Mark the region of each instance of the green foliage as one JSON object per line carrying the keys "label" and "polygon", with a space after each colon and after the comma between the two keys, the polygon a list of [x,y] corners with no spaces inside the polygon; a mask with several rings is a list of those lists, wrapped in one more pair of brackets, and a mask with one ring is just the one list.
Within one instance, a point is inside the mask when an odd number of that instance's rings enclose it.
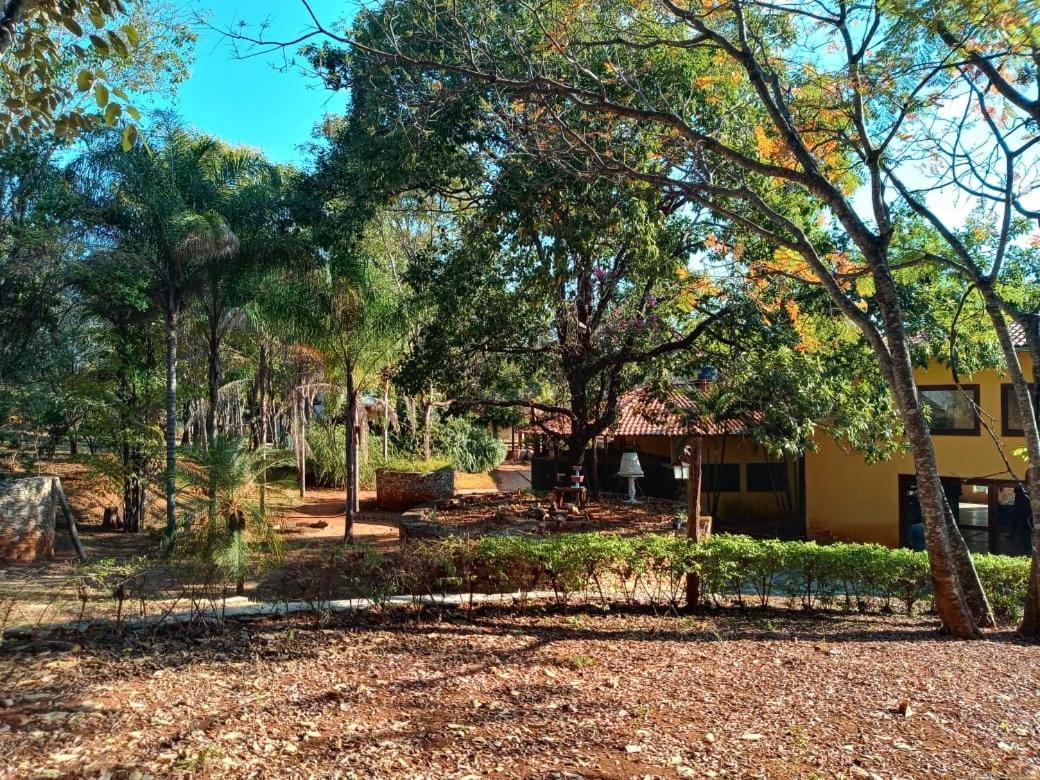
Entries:
{"label": "green foliage", "polygon": [[308,450],[307,468],[310,475],[316,485],[324,487],[341,487],[344,483],[344,468],[345,464],[342,426],[313,425],[308,428],[306,435]]}
{"label": "green foliage", "polygon": [[121,126],[128,146],[136,140],[140,113],[133,103],[131,92],[160,94],[187,77],[191,48],[197,36],[173,4],[148,0],[34,0],[0,3],[0,93],[6,97],[0,105],[0,140],[20,140],[49,133],[68,140],[103,127]]}
{"label": "green foliage", "polygon": [[392,454],[389,458],[379,461],[378,468],[397,471],[417,472],[424,474],[453,467],[448,459],[438,458],[425,459],[418,456],[403,454]]}
{"label": "green foliage", "polygon": [[975,565],[997,618],[1009,622],[1017,620],[1021,617],[1023,600],[1028,584],[1029,569],[1027,558],[983,554],[974,556]]}
{"label": "green foliage", "polygon": [[[308,471],[315,484],[324,487],[343,487],[345,470],[345,446],[343,426],[315,425],[307,429],[308,461]],[[382,468],[400,471],[412,471],[427,473],[444,468],[450,468],[452,464],[446,459],[425,460],[408,454],[391,452],[388,458],[383,458],[380,441],[370,437],[367,456],[359,454],[359,481],[362,489],[373,489],[375,485],[375,471]]]}
{"label": "green foliage", "polygon": [[[627,602],[674,608],[682,602],[685,573],[692,570],[700,574],[702,597],[717,605],[726,600],[747,607],[749,598],[763,607],[779,597],[805,609],[836,606],[864,612],[874,608],[889,612],[896,604],[907,614],[930,596],[928,557],[923,553],[868,544],[788,542],[722,534],[696,545],[686,538],[658,535],[629,537],[595,534],[573,534],[548,537],[495,536],[406,545],[402,566],[409,573],[405,588],[413,593],[517,591],[524,595],[537,590],[551,590],[562,604],[578,596],[585,600],[609,601],[618,595]],[[982,555],[975,558],[982,581],[1000,619],[1010,622],[1018,618],[1025,596],[1029,564],[1028,558]]]}
{"label": "green foliage", "polygon": [[485,430],[474,425],[464,418],[457,417],[449,420],[440,426],[437,433],[437,446],[442,455],[446,458],[459,470],[471,473],[485,472],[493,470],[505,460],[506,450],[504,444]]}
{"label": "green foliage", "polygon": [[[288,459],[274,453],[249,449],[247,441],[218,436],[205,448],[193,448],[178,473],[183,487],[184,530],[176,548],[190,559],[212,563],[215,572],[240,589],[245,577],[281,556],[281,541],[258,499],[258,488],[265,470],[289,464]],[[213,489],[214,497],[207,495]]]}

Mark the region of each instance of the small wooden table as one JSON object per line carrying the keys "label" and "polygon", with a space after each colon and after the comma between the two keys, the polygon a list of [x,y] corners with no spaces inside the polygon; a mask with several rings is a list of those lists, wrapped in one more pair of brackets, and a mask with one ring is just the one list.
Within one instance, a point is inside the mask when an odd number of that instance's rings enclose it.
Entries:
{"label": "small wooden table", "polygon": [[587,488],[579,486],[558,486],[553,488],[553,506],[558,509],[562,509],[570,498],[570,503],[575,503],[575,498],[577,504],[580,509],[586,508],[587,502]]}

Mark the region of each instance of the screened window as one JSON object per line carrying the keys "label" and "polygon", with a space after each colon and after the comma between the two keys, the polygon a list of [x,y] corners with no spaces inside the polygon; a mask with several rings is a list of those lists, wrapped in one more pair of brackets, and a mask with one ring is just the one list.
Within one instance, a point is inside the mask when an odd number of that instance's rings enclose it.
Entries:
{"label": "screened window", "polygon": [[747,491],[752,492],[781,492],[787,489],[788,471],[786,463],[748,463],[747,468]]}
{"label": "screened window", "polygon": [[704,464],[702,468],[702,493],[740,492],[740,468],[738,464]]}
{"label": "screened window", "polygon": [[920,398],[928,414],[931,432],[935,434],[964,435],[978,435],[980,431],[978,418],[975,412],[975,407],[979,402],[979,385],[963,385],[959,388],[953,385],[919,386]]}
{"label": "screened window", "polygon": [[[1023,436],[1023,426],[1021,412],[1013,386],[1005,383],[1001,388],[1001,397],[1002,433],[1006,436]],[[1030,384],[1029,388],[1035,400],[1036,386]]]}

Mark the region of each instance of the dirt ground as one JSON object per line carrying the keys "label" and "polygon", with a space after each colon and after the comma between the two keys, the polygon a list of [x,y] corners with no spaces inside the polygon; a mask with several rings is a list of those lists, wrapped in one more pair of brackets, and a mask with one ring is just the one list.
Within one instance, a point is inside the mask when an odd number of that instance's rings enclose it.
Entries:
{"label": "dirt ground", "polygon": [[[606,496],[589,503],[584,510],[572,509],[570,529],[565,525],[562,530],[588,530],[625,535],[648,533],[663,533],[671,530],[673,517],[684,508],[679,502],[654,499],[633,506],[614,496]],[[502,530],[511,524],[509,518],[524,517],[526,512],[537,506],[549,510],[550,498],[536,498],[527,494],[509,493],[505,494],[461,496],[451,507],[437,509],[436,520],[440,524],[462,528],[468,533],[477,534]]]}
{"label": "dirt ground", "polygon": [[[137,535],[99,529],[106,506],[119,505],[121,501],[104,478],[94,473],[84,458],[71,460],[66,457],[41,464],[41,472],[59,476],[78,522],[81,539],[90,563],[106,560],[120,562],[155,553],[159,542],[158,534],[165,521],[163,497],[156,487],[149,491],[146,530]],[[29,625],[79,619],[83,607],[77,597],[75,555],[63,522],[56,532],[54,560],[25,564],[0,564],[0,629],[16,625]],[[275,483],[268,488],[268,505],[272,520],[282,531],[287,566],[304,563],[325,546],[344,537],[344,493],[339,489],[308,488],[306,497],[301,499],[295,486]],[[375,504],[375,490],[362,490],[361,511],[355,522],[354,537],[387,553],[398,550],[400,513],[380,510]],[[500,489],[516,489],[529,484],[529,466],[511,462],[492,474],[456,474],[456,494],[468,498],[499,494]],[[246,582],[246,594],[251,594],[277,580],[278,567]],[[115,604],[94,597],[85,616],[113,610]],[[160,609],[165,602],[160,599],[150,606]]]}
{"label": "dirt ground", "polygon": [[1040,776],[1040,647],[1023,645],[1002,634],[968,644],[938,637],[929,619],[850,616],[811,617],[792,613],[726,613],[701,617],[569,613],[533,608],[373,618],[366,624],[333,624],[318,630],[309,619],[234,625],[204,633],[183,627],[160,634],[0,648],[0,777],[443,778],[1024,778]]}
{"label": "dirt ground", "polygon": [[[143,554],[153,547],[155,540],[147,534],[132,535],[99,531],[105,507],[121,505],[121,497],[114,492],[104,478],[92,473],[87,461],[64,458],[40,464],[41,473],[59,476],[77,519],[89,559],[130,557]],[[273,521],[284,528],[286,539],[342,539],[344,528],[344,495],[340,489],[308,488],[306,498],[300,498],[295,488],[273,486],[268,490]],[[398,512],[381,511],[375,506],[375,490],[361,490],[362,514],[355,528],[355,536],[384,549],[396,547]],[[529,482],[529,467],[523,464],[504,464],[500,471],[490,474],[456,473],[457,494],[463,496],[497,494],[500,489],[517,490]],[[161,527],[164,521],[164,501],[159,488],[149,490],[147,525],[153,529]],[[63,525],[57,533],[54,568],[71,561],[73,553]]]}

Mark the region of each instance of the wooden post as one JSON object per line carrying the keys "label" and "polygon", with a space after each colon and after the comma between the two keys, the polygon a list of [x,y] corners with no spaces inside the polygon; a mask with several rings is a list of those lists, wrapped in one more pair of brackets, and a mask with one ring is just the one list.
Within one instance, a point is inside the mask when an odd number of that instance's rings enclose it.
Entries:
{"label": "wooden post", "polygon": [[989,483],[987,487],[988,509],[987,515],[988,525],[988,551],[992,554],[997,554],[999,543],[999,522],[1000,500],[999,496],[1000,486],[996,483]]}
{"label": "wooden post", "polygon": [[56,492],[64,515],[73,546],[80,561],[86,561],[87,557],[81,543],[79,536],[75,518],[63,489],[60,479],[54,478],[53,488]]}
{"label": "wooden post", "polygon": [[[701,512],[702,470],[703,458],[701,437],[695,437],[687,448],[690,458],[687,497],[688,520],[687,533],[689,540],[694,543],[703,541],[707,534],[702,532],[700,520]],[[686,605],[688,609],[696,609],[700,601],[699,575],[694,571],[688,571],[686,577]]]}

